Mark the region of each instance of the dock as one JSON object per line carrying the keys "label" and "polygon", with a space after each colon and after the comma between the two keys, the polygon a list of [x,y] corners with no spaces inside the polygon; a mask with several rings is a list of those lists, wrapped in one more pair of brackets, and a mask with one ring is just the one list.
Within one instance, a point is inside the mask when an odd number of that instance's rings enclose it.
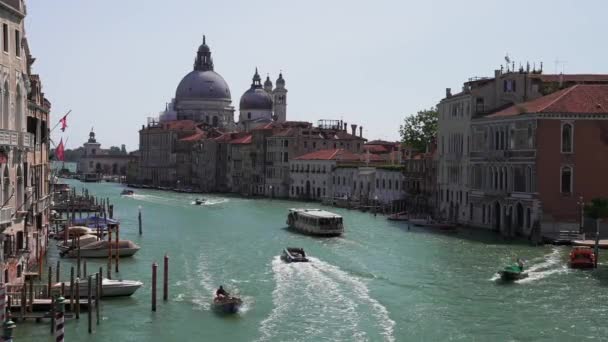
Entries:
{"label": "dock", "polygon": [[[578,246],[582,246],[594,248],[595,246],[595,240],[573,240],[571,245]],[[599,248],[602,249],[608,249],[608,240],[604,239],[605,240],[599,240]]]}

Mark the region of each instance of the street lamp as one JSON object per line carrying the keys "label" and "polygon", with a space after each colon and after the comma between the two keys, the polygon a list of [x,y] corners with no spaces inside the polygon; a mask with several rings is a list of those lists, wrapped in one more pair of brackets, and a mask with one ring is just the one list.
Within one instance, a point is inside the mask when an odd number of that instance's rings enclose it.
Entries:
{"label": "street lamp", "polygon": [[269,186],[270,193],[270,197],[272,200],[273,194],[272,189],[273,189],[272,185]]}
{"label": "street lamp", "polygon": [[378,208],[378,197],[376,194],[374,197],[375,202],[374,205],[374,216],[378,215],[377,214]]}

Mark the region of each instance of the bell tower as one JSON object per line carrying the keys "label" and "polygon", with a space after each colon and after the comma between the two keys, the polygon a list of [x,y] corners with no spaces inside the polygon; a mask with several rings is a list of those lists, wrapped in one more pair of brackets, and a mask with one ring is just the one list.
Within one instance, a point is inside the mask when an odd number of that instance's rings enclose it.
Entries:
{"label": "bell tower", "polygon": [[287,90],[285,87],[285,81],[283,77],[281,72],[276,82],[276,86],[273,92],[273,108],[274,116],[276,117],[276,121],[281,122],[286,122],[286,108],[287,104],[286,100],[287,96]]}

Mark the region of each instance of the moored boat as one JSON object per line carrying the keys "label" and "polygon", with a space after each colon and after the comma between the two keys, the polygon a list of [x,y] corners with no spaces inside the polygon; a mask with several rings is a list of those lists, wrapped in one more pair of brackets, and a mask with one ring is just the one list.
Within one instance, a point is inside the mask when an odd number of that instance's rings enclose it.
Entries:
{"label": "moored boat", "polygon": [[[101,298],[112,297],[130,296],[138,290],[143,284],[141,281],[125,280],[115,280],[104,278],[102,279]],[[88,283],[87,279],[81,279],[79,282],[79,296],[84,297],[88,296]],[[92,290],[93,296],[96,293],[97,285],[93,283]],[[61,289],[61,283],[57,283],[52,286],[53,288]]]}
{"label": "moored boat", "polygon": [[287,223],[289,227],[294,230],[305,234],[319,236],[337,236],[342,234],[344,230],[343,223],[343,219],[340,215],[319,209],[290,209],[288,216]]}
{"label": "moored boat", "polygon": [[216,296],[213,301],[213,307],[216,312],[226,314],[232,314],[237,313],[242,305],[242,301],[239,297],[223,296]]}
{"label": "moored boat", "polygon": [[409,216],[407,212],[399,212],[401,213],[396,213],[388,216],[387,219],[393,221],[407,221],[409,220]]}
{"label": "moored boat", "polygon": [[569,266],[572,268],[577,268],[584,269],[595,268],[595,264],[596,258],[594,251],[589,247],[575,247],[571,250],[570,255]]}
{"label": "moored boat", "polygon": [[290,247],[286,247],[283,251],[281,255],[281,259],[286,262],[288,263],[295,262],[307,262],[309,261],[303,248]]}
{"label": "moored boat", "polygon": [[86,234],[79,237],[80,238],[70,239],[65,242],[61,242],[57,244],[59,251],[64,253],[70,250],[70,249],[77,248],[77,244],[80,243],[80,246],[83,247],[91,243],[98,241],[99,239],[96,235],[92,234]]}
{"label": "moored boat", "polygon": [[[80,256],[86,258],[108,258],[110,249],[109,242],[105,240],[94,242],[84,246],[80,246]],[[111,243],[111,247],[112,255],[116,255],[118,249],[118,257],[129,257],[134,255],[140,248],[138,245],[129,240],[119,240],[117,245],[113,240]],[[68,257],[77,257],[77,249],[71,249],[68,253]]]}
{"label": "moored boat", "polygon": [[[83,226],[71,226],[67,228],[68,239],[74,239],[78,237],[79,236],[89,235],[93,235],[95,233],[94,232],[91,228]],[[65,238],[66,230],[65,232],[65,229],[54,235],[55,240],[60,240]]]}

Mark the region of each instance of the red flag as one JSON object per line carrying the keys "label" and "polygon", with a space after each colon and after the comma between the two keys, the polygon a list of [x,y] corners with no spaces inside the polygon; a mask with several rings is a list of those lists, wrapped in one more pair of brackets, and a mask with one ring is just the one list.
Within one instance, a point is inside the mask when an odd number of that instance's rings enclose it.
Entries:
{"label": "red flag", "polygon": [[59,144],[56,148],[56,150],[55,152],[57,160],[62,161],[64,161],[64,145],[62,139],[62,137]]}
{"label": "red flag", "polygon": [[64,132],[67,127],[67,116],[69,113],[65,115],[61,118],[59,122],[60,122],[61,126],[61,131]]}

